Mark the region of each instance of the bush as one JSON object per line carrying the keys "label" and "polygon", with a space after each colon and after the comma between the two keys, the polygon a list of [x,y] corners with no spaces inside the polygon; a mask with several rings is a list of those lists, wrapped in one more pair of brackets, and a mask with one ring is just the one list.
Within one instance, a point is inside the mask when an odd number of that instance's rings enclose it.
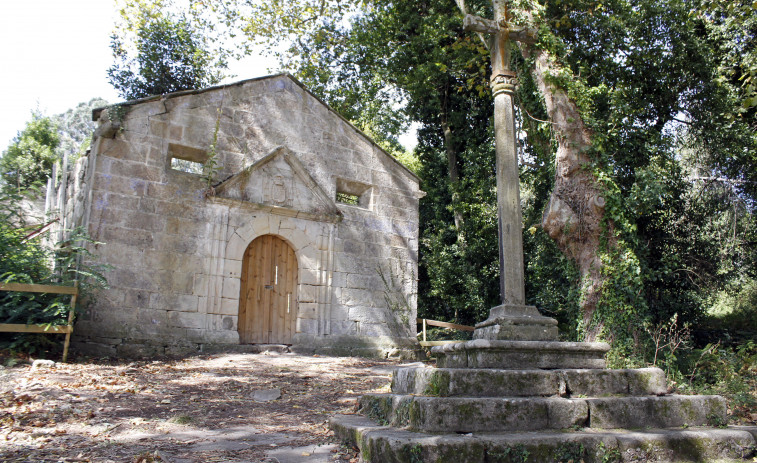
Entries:
{"label": "bush", "polygon": [[754,421],[753,417],[757,414],[757,345],[752,339],[733,345],[724,345],[720,342],[708,344],[700,348],[693,346],[694,339],[686,324],[680,324],[675,314],[669,322],[646,329],[651,336],[654,353],[652,365],[665,369],[669,384],[679,393],[696,394],[713,394],[722,395],[727,399],[732,420],[744,423]]}
{"label": "bush", "polygon": [[[49,248],[44,243],[45,234],[38,233],[38,226],[28,226],[18,206],[22,198],[16,193],[0,194],[0,282],[8,283],[71,285],[78,281],[81,294],[85,294],[94,287],[105,286],[105,280],[101,273],[102,269],[82,264],[82,259],[89,255],[83,244],[92,241],[80,230],[74,230],[68,239]],[[70,306],[70,295],[18,292],[0,292],[0,323],[62,325],[67,323]],[[0,338],[0,347],[35,352],[52,345],[49,335],[3,334]]]}

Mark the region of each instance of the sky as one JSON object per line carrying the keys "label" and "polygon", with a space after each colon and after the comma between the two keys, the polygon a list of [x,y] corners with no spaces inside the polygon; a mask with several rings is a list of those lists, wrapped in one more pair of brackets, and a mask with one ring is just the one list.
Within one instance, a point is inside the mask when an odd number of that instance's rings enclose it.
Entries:
{"label": "sky", "polygon": [[[114,0],[3,0],[0,10],[0,61],[3,65],[0,71],[0,152],[4,151],[11,141],[31,118],[32,111],[39,109],[45,116],[60,114],[82,102],[99,97],[111,102],[122,101],[108,82],[106,72],[113,62],[110,46],[110,39],[116,15]],[[268,68],[276,68],[272,60],[259,57],[251,57],[240,63],[233,63],[230,72],[236,75],[231,82],[269,74]]]}
{"label": "sky", "polygon": [[[106,70],[114,63],[109,43],[117,13],[114,0],[2,0],[0,11],[0,82],[0,153],[5,150],[12,140],[31,118],[33,111],[38,110],[47,116],[60,114],[82,102],[98,97],[113,103],[121,100],[107,79]],[[234,75],[223,82],[232,82],[271,74],[277,71],[276,61],[263,56],[253,55],[240,62],[230,63],[229,74]],[[399,140],[409,149],[415,146],[415,126]]]}

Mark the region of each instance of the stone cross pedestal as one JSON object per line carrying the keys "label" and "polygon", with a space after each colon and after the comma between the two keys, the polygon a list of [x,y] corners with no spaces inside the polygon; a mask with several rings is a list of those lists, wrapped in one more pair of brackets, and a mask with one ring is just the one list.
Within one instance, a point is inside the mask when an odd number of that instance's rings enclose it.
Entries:
{"label": "stone cross pedestal", "polygon": [[510,40],[534,41],[534,34],[526,28],[512,28],[508,23],[508,12],[505,0],[494,0],[495,21],[466,14],[464,22],[465,30],[489,35],[492,69],[491,84],[495,107],[494,116],[496,159],[496,180],[497,190],[501,305],[493,308],[488,319],[476,326],[473,339],[551,341],[558,339],[557,321],[540,315],[536,307],[525,305],[524,265],[522,238],[522,218],[519,191],[518,155],[513,100],[517,79],[516,73],[510,70]]}

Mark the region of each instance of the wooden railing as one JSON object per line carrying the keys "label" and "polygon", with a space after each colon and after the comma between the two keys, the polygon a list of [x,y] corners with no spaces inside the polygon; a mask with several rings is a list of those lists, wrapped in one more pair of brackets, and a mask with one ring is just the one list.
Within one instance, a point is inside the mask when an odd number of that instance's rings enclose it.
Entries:
{"label": "wooden railing", "polygon": [[67,325],[54,326],[42,324],[0,324],[0,332],[31,333],[54,334],[66,334],[65,338],[62,361],[66,363],[70,341],[70,337],[73,330],[73,321],[74,317],[76,300],[78,296],[78,283],[72,286],[44,285],[32,284],[8,283],[4,284],[0,284],[0,291],[30,292],[37,293],[60,294],[71,295],[70,307]]}
{"label": "wooden railing", "polygon": [[427,326],[434,326],[454,330],[473,332],[475,328],[471,326],[455,324],[451,323],[425,319],[419,319],[416,320],[418,324],[422,324],[422,333],[421,331],[422,339],[419,345],[426,347],[441,345],[460,342],[462,341],[451,340],[439,341],[427,341]]}

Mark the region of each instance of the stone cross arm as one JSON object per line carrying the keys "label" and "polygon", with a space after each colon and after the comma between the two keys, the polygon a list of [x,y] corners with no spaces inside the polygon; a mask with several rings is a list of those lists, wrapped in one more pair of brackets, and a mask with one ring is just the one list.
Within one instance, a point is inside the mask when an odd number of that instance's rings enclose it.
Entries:
{"label": "stone cross arm", "polygon": [[508,39],[521,42],[530,43],[535,43],[537,39],[537,30],[532,28],[520,27],[511,27],[507,25],[501,26],[495,21],[483,18],[473,15],[468,14],[463,18],[464,30],[481,33],[492,34],[496,34],[502,31],[507,31],[508,35]]}

